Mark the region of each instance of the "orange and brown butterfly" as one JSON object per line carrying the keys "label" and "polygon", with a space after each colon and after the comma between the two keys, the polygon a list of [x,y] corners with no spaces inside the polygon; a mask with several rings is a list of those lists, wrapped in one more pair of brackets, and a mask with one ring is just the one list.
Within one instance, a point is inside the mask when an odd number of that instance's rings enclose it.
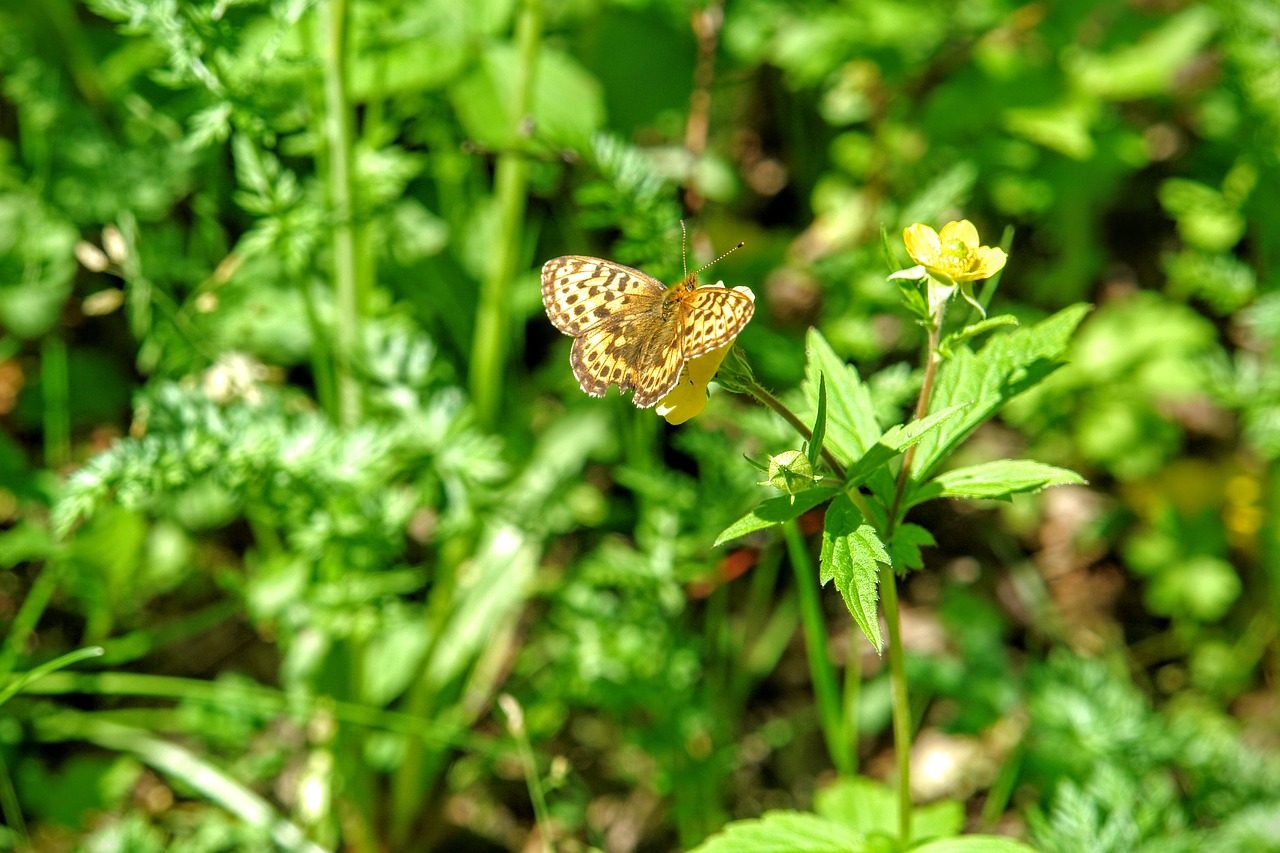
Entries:
{"label": "orange and brown butterfly", "polygon": [[611,384],[633,392],[633,403],[640,408],[653,407],[677,385],[684,362],[729,344],[743,329],[754,313],[754,301],[742,292],[718,286],[697,287],[697,270],[670,287],[641,271],[600,258],[572,255],[551,259],[542,268],[542,298],[547,315],[557,329],[574,338],[570,363],[584,393],[603,397]]}

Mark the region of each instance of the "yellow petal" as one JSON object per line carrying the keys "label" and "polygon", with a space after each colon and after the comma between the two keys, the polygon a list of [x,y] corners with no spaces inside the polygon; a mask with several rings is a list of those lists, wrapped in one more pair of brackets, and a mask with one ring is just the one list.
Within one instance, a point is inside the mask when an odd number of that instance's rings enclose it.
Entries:
{"label": "yellow petal", "polygon": [[929,267],[935,265],[941,250],[941,242],[938,234],[932,227],[917,223],[910,226],[904,230],[903,238],[909,255],[919,264]]}
{"label": "yellow petal", "polygon": [[945,245],[956,239],[967,247],[977,248],[981,242],[975,226],[969,220],[951,221],[943,227],[940,236],[940,242]]}
{"label": "yellow petal", "polygon": [[996,274],[1005,266],[1007,259],[1006,253],[1001,248],[987,247],[981,247],[977,250],[978,260],[969,276],[970,280],[978,280],[988,278]]}
{"label": "yellow petal", "polygon": [[657,405],[656,413],[674,425],[681,424],[702,412],[706,407],[708,386],[732,346],[732,343],[687,361],[683,368],[677,384]]}

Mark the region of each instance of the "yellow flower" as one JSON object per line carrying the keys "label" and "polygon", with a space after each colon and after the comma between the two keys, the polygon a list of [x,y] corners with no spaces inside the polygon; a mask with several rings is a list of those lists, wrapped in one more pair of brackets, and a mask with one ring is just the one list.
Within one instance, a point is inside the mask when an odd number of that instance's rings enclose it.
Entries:
{"label": "yellow flower", "polygon": [[999,248],[982,246],[976,228],[967,220],[949,222],[939,233],[929,226],[917,223],[904,230],[904,240],[909,255],[932,276],[955,283],[976,281],[990,277],[1001,270],[1006,262],[1006,253]]}
{"label": "yellow flower", "polygon": [[[723,346],[689,360],[684,364],[677,384],[656,406],[655,412],[673,425],[681,424],[701,413],[706,407],[709,383],[715,376],[726,356],[735,343],[731,340]],[[743,292],[754,300],[754,293],[747,287],[738,287],[733,289]]]}

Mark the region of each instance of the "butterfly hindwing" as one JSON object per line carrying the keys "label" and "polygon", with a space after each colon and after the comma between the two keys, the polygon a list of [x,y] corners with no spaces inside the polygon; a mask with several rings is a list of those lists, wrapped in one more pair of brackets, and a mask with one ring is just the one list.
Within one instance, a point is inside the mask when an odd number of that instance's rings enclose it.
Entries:
{"label": "butterfly hindwing", "polygon": [[593,396],[605,396],[609,385],[617,385],[621,391],[633,391],[633,404],[641,408],[647,408],[655,404],[675,386],[682,363],[676,338],[678,325],[674,311],[667,322],[663,322],[660,315],[645,314],[619,317],[594,327],[575,339],[571,351],[571,364],[575,375],[584,391]]}
{"label": "butterfly hindwing", "polygon": [[660,319],[650,326],[649,333],[635,363],[633,404],[640,408],[648,408],[656,404],[676,386],[684,362],[678,337],[682,326],[682,312],[671,312],[665,321]]}

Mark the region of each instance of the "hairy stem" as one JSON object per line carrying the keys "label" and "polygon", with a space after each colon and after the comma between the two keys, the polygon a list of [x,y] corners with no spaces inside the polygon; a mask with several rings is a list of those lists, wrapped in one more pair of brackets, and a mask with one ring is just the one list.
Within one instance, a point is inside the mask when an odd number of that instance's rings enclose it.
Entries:
{"label": "hairy stem", "polygon": [[[887,626],[892,698],[892,714],[898,783],[899,816],[899,843],[904,849],[910,844],[912,807],[910,783],[911,720],[904,651],[901,640],[900,611],[896,585],[897,578],[892,566],[886,566],[882,571],[881,592]],[[928,329],[925,370],[920,394],[915,409],[914,417],[917,421],[927,415],[939,361],[938,348],[946,301],[939,303]],[[904,454],[887,520],[886,538],[891,537],[900,521],[899,516],[917,445],[913,444]]]}

